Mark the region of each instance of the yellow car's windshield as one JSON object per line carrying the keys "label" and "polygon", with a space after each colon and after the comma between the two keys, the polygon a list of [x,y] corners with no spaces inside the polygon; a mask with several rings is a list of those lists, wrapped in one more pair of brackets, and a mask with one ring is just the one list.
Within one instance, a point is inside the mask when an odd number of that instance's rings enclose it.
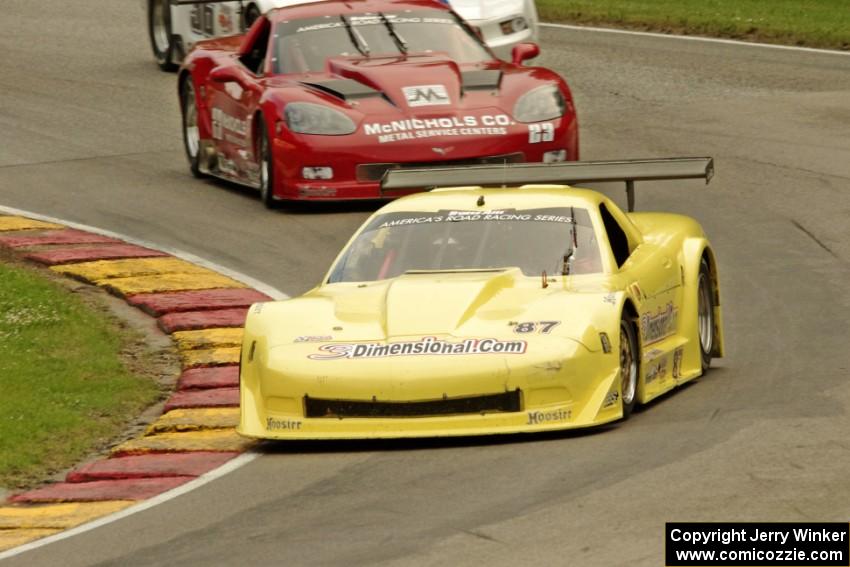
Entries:
{"label": "yellow car's windshield", "polygon": [[457,270],[519,267],[526,276],[538,276],[545,270],[549,275],[594,273],[602,270],[597,239],[587,210],[582,208],[541,208],[537,209],[415,211],[393,212],[375,217],[346,250],[332,271],[328,282],[374,281],[392,278],[412,270]]}

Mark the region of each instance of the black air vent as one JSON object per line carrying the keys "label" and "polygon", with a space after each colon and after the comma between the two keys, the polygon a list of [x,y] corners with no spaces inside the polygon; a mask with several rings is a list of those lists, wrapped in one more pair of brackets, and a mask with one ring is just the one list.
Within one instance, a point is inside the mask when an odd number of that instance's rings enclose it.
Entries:
{"label": "black air vent", "polygon": [[381,96],[380,92],[372,88],[357,81],[349,79],[333,79],[331,80],[316,82],[302,82],[303,85],[315,88],[344,100],[347,101],[374,96]]}
{"label": "black air vent", "polygon": [[521,394],[519,389],[499,394],[423,401],[393,402],[350,400],[335,400],[304,397],[305,416],[309,418],[370,418],[423,417],[521,411]]}
{"label": "black air vent", "polygon": [[464,90],[483,90],[481,89],[491,90],[499,88],[502,75],[502,72],[497,70],[480,70],[476,71],[468,71],[462,73],[462,86]]}

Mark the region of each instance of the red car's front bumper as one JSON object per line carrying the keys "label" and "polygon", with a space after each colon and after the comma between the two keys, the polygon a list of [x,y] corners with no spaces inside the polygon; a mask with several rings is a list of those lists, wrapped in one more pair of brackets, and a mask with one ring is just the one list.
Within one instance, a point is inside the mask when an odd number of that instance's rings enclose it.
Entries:
{"label": "red car's front bumper", "polygon": [[[385,198],[380,189],[380,181],[384,171],[391,168],[513,162],[542,162],[547,152],[566,150],[566,161],[579,159],[578,126],[574,113],[545,123],[528,124],[513,122],[501,125],[497,135],[464,135],[472,131],[461,126],[452,128],[448,135],[420,136],[415,132],[396,134],[367,133],[362,124],[353,135],[327,136],[294,134],[282,127],[273,144],[275,167],[274,197],[283,200],[344,200]],[[332,179],[305,179],[303,168],[333,168]]]}

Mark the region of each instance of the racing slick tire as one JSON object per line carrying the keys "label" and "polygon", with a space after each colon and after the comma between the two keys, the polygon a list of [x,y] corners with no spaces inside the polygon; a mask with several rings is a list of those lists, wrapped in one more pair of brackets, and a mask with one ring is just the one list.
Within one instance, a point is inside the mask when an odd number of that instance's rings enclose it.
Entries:
{"label": "racing slick tire", "polygon": [[201,178],[205,176],[200,169],[200,150],[201,146],[200,139],[199,119],[198,115],[197,102],[194,83],[191,76],[187,76],[182,82],[180,88],[180,98],[181,104],[184,148],[190,165],[190,170],[195,177]]}
{"label": "racing slick tire", "polygon": [[639,378],[639,346],[634,323],[624,313],[620,322],[619,356],[620,364],[620,391],[623,419],[628,419],[636,404]]}
{"label": "racing slick tire", "polygon": [[274,162],[270,140],[266,122],[263,116],[259,115],[257,119],[257,154],[259,158],[260,174],[260,196],[263,203],[268,209],[274,209],[280,207],[280,202],[274,198],[273,191],[275,184]]}
{"label": "racing slick tire", "polygon": [[148,0],[148,28],[151,45],[156,61],[162,71],[172,71],[177,69],[177,65],[172,62],[175,47],[172,35],[171,24],[170,4],[169,0]]}
{"label": "racing slick tire", "polygon": [[712,274],[707,261],[703,257],[701,264],[698,278],[697,293],[697,316],[698,336],[700,345],[701,365],[703,374],[710,367],[712,356],[715,350],[715,330],[714,311],[715,295]]}

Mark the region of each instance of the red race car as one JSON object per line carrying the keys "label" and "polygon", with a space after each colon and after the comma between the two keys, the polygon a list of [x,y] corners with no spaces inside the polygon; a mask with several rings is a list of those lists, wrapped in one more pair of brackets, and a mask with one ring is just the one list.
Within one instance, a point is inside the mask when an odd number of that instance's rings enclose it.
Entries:
{"label": "red race car", "polygon": [[387,170],[404,167],[523,162],[554,162],[578,159],[578,127],[572,96],[564,79],[550,69],[522,66],[522,62],[540,53],[536,44],[519,44],[513,49],[512,64],[497,59],[473,30],[443,3],[430,0],[353,0],[298,3],[261,15],[245,35],[199,42],[184,62],[178,77],[185,147],[193,174],[219,177],[258,189],[269,208],[282,200],[329,200],[381,198],[380,181]]}

